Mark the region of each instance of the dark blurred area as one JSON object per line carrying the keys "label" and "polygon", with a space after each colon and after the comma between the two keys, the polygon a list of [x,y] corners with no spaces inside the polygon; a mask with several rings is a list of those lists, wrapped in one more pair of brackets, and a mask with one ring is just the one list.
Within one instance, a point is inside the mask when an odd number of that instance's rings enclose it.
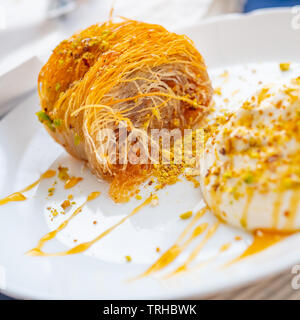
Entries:
{"label": "dark blurred area", "polygon": [[293,6],[300,5],[300,1],[298,0],[247,0],[244,8],[244,12],[249,12],[258,9],[264,8],[283,7]]}

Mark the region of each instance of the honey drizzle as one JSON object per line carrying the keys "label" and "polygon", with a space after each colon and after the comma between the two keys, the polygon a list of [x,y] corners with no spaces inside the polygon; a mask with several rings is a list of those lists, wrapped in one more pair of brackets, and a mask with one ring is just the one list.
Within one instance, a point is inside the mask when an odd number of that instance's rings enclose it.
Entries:
{"label": "honey drizzle", "polygon": [[231,243],[225,243],[225,244],[221,246],[220,251],[220,252],[224,252],[228,250],[231,246]]}
{"label": "honey drizzle", "polygon": [[297,210],[299,205],[300,199],[300,190],[298,189],[299,190],[294,190],[292,195],[290,199],[289,210],[289,215],[286,222],[285,227],[286,230],[291,230],[294,226],[295,219],[297,214]]}
{"label": "honey drizzle", "polygon": [[246,192],[247,194],[245,206],[244,208],[240,222],[242,227],[246,228],[247,227],[249,206],[250,206],[254,193],[254,188],[247,188]]}
{"label": "honey drizzle", "polygon": [[174,245],[157,260],[146,272],[141,275],[141,277],[145,277],[166,267],[178,257],[188,246],[192,241],[206,230],[208,225],[207,223],[203,223],[195,228],[193,233],[182,245],[176,244]]}
{"label": "honey drizzle", "polygon": [[283,197],[283,192],[280,192],[274,203],[272,217],[273,226],[272,224],[273,229],[276,229],[278,226],[279,222],[280,210],[282,205]]}
{"label": "honey drizzle", "polygon": [[163,253],[161,257],[144,272],[137,278],[145,277],[164,268],[174,261],[187,246],[198,236],[203,232],[204,232],[208,225],[205,223],[200,225],[195,228],[193,233],[182,245],[181,243],[186,237],[188,233],[192,230],[193,227],[197,222],[207,211],[207,207],[205,207],[196,213],[196,214],[192,220],[183,231],[179,236],[175,242],[167,251]]}
{"label": "honey drizzle", "polygon": [[70,177],[65,183],[64,188],[67,189],[73,188],[75,186],[81,181],[84,179],[80,177]]}
{"label": "honey drizzle", "polygon": [[252,244],[238,257],[224,266],[226,266],[233,265],[231,264],[235,263],[255,254],[267,249],[268,248],[284,239],[290,235],[291,233],[280,232],[275,232],[264,230],[265,231],[259,230],[254,233],[254,238]]}
{"label": "honey drizzle", "polygon": [[[197,269],[206,265],[210,263],[215,260],[215,259],[219,257],[220,253],[222,253],[228,250],[232,245],[233,244],[229,242],[224,244],[219,248],[219,252],[210,258],[197,264],[194,267],[193,265],[193,269]],[[172,276],[174,274],[170,274],[166,276],[164,277],[167,278],[168,278]]]}
{"label": "honey drizzle", "polygon": [[223,218],[220,211],[219,207],[222,199],[222,193],[220,191],[212,189],[211,193],[211,197],[214,203],[212,204],[212,208],[211,208],[214,213],[221,219],[223,219]]}
{"label": "honey drizzle", "polygon": [[177,274],[187,270],[189,265],[193,262],[200,252],[209,239],[214,235],[217,230],[220,223],[218,220],[208,231],[205,236],[202,240],[191,253],[185,262],[174,271],[170,273],[167,277],[169,277]]}
{"label": "honey drizzle", "polygon": [[57,234],[58,233],[66,227],[72,219],[76,217],[82,210],[82,209],[88,202],[93,200],[97,198],[100,194],[100,192],[92,192],[87,198],[85,202],[74,211],[71,216],[59,225],[59,227],[43,236],[39,241],[36,247],[27,252],[28,255],[35,256],[46,256],[50,254],[45,253],[41,250],[45,244],[47,242],[53,239]]}
{"label": "honey drizzle", "polygon": [[47,171],[41,175],[39,179],[23,189],[18,192],[16,192],[2,199],[0,199],[0,206],[6,204],[10,202],[21,201],[23,201],[27,199],[23,194],[23,193],[28,191],[32,189],[36,186],[42,181],[40,180],[51,178],[54,176],[55,176],[56,172],[55,170],[49,170]]}
{"label": "honey drizzle", "polygon": [[101,239],[108,235],[108,234],[131,217],[138,213],[141,209],[152,202],[152,200],[156,199],[158,197],[154,194],[150,196],[142,203],[142,204],[137,207],[128,215],[122,219],[117,223],[103,232],[98,236],[92,240],[87,242],[82,243],[68,250],[56,253],[46,253],[41,250],[40,250],[39,246],[29,251],[28,254],[36,256],[63,256],[75,254],[83,252],[90,248],[90,247]]}
{"label": "honey drizzle", "polygon": [[192,228],[199,219],[207,212],[208,208],[209,207],[204,207],[196,213],[196,214],[187,226],[182,232],[176,241],[177,244],[183,241],[184,239],[191,230]]}
{"label": "honey drizzle", "polygon": [[18,192],[14,193],[6,197],[7,198],[0,199],[0,206],[6,204],[10,202],[23,201],[27,199],[22,193]]}

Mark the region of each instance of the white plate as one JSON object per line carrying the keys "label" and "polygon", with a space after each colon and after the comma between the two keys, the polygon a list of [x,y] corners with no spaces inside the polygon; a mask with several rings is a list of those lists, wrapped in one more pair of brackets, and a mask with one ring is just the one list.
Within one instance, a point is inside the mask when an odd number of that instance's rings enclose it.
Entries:
{"label": "white plate", "polygon": [[[0,279],[3,293],[16,297],[45,299],[54,298],[110,299],[149,298],[176,298],[199,297],[246,283],[280,271],[300,261],[300,235],[294,235],[263,252],[223,269],[223,264],[239,255],[252,242],[252,237],[244,232],[222,225],[214,236],[207,242],[188,272],[167,279],[163,276],[185,261],[190,252],[201,240],[201,235],[166,269],[150,277],[135,281],[127,281],[145,271],[161,254],[154,250],[159,246],[162,252],[170,247],[190,220],[180,220],[179,215],[183,212],[203,206],[199,190],[192,187],[191,183],[185,181],[159,191],[160,204],[156,207],[146,207],[128,221],[99,242],[86,253],[64,257],[30,257],[23,254],[35,245],[39,238],[66,216],[60,216],[51,221],[46,206],[59,205],[66,196],[59,182],[55,195],[50,200],[46,200],[47,190],[54,181],[44,180],[37,189],[29,193],[30,200],[20,203],[13,203],[0,207],[0,271],[5,273]],[[38,96],[33,96],[0,122],[0,194],[3,196],[22,188],[37,178],[41,172],[60,164],[71,167],[72,174],[84,176],[84,180],[72,191],[78,206],[90,191],[102,190],[100,198],[89,204],[56,239],[45,246],[46,251],[53,252],[62,250],[74,245],[75,237],[79,243],[90,239],[126,215],[141,202],[135,199],[124,205],[116,205],[107,196],[107,184],[96,180],[80,163],[67,155],[61,147],[54,143],[36,119],[34,113],[38,108]],[[293,16],[290,10],[275,10],[256,13],[244,16],[234,15],[219,17],[183,31],[193,39],[205,57],[215,86],[223,81],[219,74],[226,68],[231,74],[228,84],[224,84],[224,95],[231,95],[233,89],[241,89],[231,100],[232,107],[238,106],[239,101],[256,88],[258,80],[267,81],[281,78],[277,62],[292,61],[292,71],[284,75],[289,77],[300,72],[299,43],[300,31],[292,29],[291,24]],[[216,219],[208,213],[200,220],[212,224]],[[220,253],[220,247],[229,241],[233,244],[227,251]],[[235,235],[242,235],[243,241],[233,241]],[[130,263],[125,261],[126,254],[133,258]],[[142,190],[144,199],[149,190]],[[94,220],[98,221],[97,225],[92,224]],[[223,100],[219,98],[219,106]],[[256,73],[251,72],[255,67]]]}

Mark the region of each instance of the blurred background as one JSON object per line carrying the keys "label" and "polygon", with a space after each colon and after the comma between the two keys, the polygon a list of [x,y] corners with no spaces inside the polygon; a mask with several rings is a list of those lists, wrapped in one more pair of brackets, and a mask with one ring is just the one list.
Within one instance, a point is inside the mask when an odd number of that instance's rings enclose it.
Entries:
{"label": "blurred background", "polygon": [[286,6],[293,6],[300,3],[299,0],[176,0],[153,0],[149,1],[133,0],[0,0],[0,76],[33,56],[45,55],[62,39],[70,35],[75,31],[86,27],[94,23],[103,21],[108,18],[110,9],[114,6],[114,17],[121,16],[161,24],[170,30],[174,30],[200,22],[211,16],[236,12],[248,12],[263,7]]}
{"label": "blurred background", "polygon": [[0,0],[0,39],[1,43],[0,50],[0,75],[14,65],[26,60],[31,56],[46,52],[60,40],[78,30],[86,27],[94,23],[107,20],[111,8],[114,7],[114,16],[124,16],[129,18],[142,20],[146,22],[159,23],[172,30],[199,22],[205,17],[217,14],[242,11],[243,5],[243,0],[155,0],[148,1],[134,0]]}
{"label": "blurred background", "polygon": [[[223,14],[236,13],[246,13],[260,8],[283,7],[300,5],[300,0],[161,0],[65,0],[0,0],[0,118],[27,95],[36,90],[36,83],[37,75],[42,65],[58,42],[69,36],[74,32],[95,23],[107,20],[110,10],[114,7],[114,17],[122,16],[147,22],[158,23],[173,31],[201,22],[210,17]],[[0,294],[0,299],[8,299]]]}
{"label": "blurred background", "polygon": [[0,76],[33,56],[45,55],[62,39],[70,35],[75,31],[97,22],[105,21],[108,17],[110,9],[114,6],[114,17],[121,16],[161,24],[170,30],[174,30],[200,22],[211,16],[236,12],[248,12],[262,7],[289,6],[300,4],[300,0],[172,0],[153,0],[149,1],[135,0],[0,0]]}

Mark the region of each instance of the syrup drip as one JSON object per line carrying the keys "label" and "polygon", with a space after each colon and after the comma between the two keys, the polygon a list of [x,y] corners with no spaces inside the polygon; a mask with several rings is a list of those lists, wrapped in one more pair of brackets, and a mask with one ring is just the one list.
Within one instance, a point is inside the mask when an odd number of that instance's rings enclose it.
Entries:
{"label": "syrup drip", "polygon": [[284,232],[265,230],[259,230],[255,232],[254,233],[254,238],[252,244],[238,257],[224,266],[228,266],[232,264],[242,260],[248,257],[263,251],[275,244],[283,240],[292,234],[291,232]]}
{"label": "syrup drip", "polygon": [[290,199],[290,201],[288,213],[289,214],[286,222],[285,227],[286,230],[290,230],[294,227],[295,221],[297,215],[297,211],[299,206],[300,198],[300,191],[299,189],[295,189],[297,190],[294,190],[292,195]]}
{"label": "syrup drip", "polygon": [[248,215],[249,207],[251,203],[254,193],[254,189],[252,188],[247,188],[247,192],[246,190],[247,195],[246,202],[243,212],[242,217],[240,222],[242,227],[246,228],[247,226]]}
{"label": "syrup drip", "polygon": [[187,270],[190,264],[195,260],[202,249],[210,238],[214,235],[217,230],[219,225],[220,225],[220,222],[218,221],[210,228],[203,239],[196,247],[191,253],[185,262],[174,271],[170,273],[167,277],[173,276],[177,274]]}
{"label": "syrup drip", "polygon": [[273,227],[274,229],[278,227],[279,222],[280,210],[282,205],[283,197],[283,192],[280,192],[277,198],[274,203],[272,216],[273,222]]}
{"label": "syrup drip", "polygon": [[28,191],[32,189],[36,186],[44,179],[48,179],[53,177],[54,175],[55,177],[56,171],[54,170],[49,170],[47,171],[41,175],[39,179],[23,189],[18,192],[16,192],[2,199],[0,199],[0,206],[6,204],[10,202],[23,201],[27,199],[23,194],[23,193]]}
{"label": "syrup drip", "polygon": [[[128,215],[122,219],[117,223],[103,232],[98,236],[92,240],[87,242],[82,243],[68,250],[62,252],[54,253],[44,253],[41,249],[45,242],[54,238],[59,231],[66,227],[70,219],[71,219],[80,212],[82,208],[86,203],[88,201],[95,199],[95,197],[89,197],[86,202],[74,212],[72,216],[65,222],[55,230],[49,233],[40,240],[37,247],[29,251],[27,254],[35,256],[64,256],[68,255],[77,254],[85,251],[98,241],[106,236],[115,229],[122,224],[131,217],[138,213],[141,209],[152,202],[152,200],[157,199],[157,195],[152,195],[145,200],[142,204],[137,207]],[[98,194],[96,197],[101,193],[96,193]]]}
{"label": "syrup drip", "polygon": [[225,243],[225,244],[221,246],[220,251],[220,252],[224,252],[228,250],[231,246],[231,243]]}
{"label": "syrup drip", "polygon": [[75,186],[81,181],[84,179],[80,177],[72,177],[68,179],[65,183],[64,188],[67,189],[73,188]]}
{"label": "syrup drip", "polygon": [[53,239],[57,234],[58,233],[65,228],[66,228],[70,221],[76,217],[82,210],[85,205],[89,202],[99,197],[100,193],[101,192],[92,192],[87,198],[87,200],[80,206],[75,210],[71,216],[62,223],[60,224],[58,228],[48,233],[39,240],[38,245],[34,248],[27,252],[28,255],[35,256],[48,256],[52,254],[43,253],[42,249],[46,242],[47,242]]}
{"label": "syrup drip", "polygon": [[197,222],[207,211],[207,207],[205,207],[196,214],[192,220],[183,231],[178,238],[172,247],[169,248],[156,262],[141,275],[137,278],[145,277],[166,267],[178,257],[182,251],[186,249],[189,244],[197,237],[206,230],[208,224],[204,223],[196,227],[193,232],[191,236],[182,244],[181,244],[193,227]]}

